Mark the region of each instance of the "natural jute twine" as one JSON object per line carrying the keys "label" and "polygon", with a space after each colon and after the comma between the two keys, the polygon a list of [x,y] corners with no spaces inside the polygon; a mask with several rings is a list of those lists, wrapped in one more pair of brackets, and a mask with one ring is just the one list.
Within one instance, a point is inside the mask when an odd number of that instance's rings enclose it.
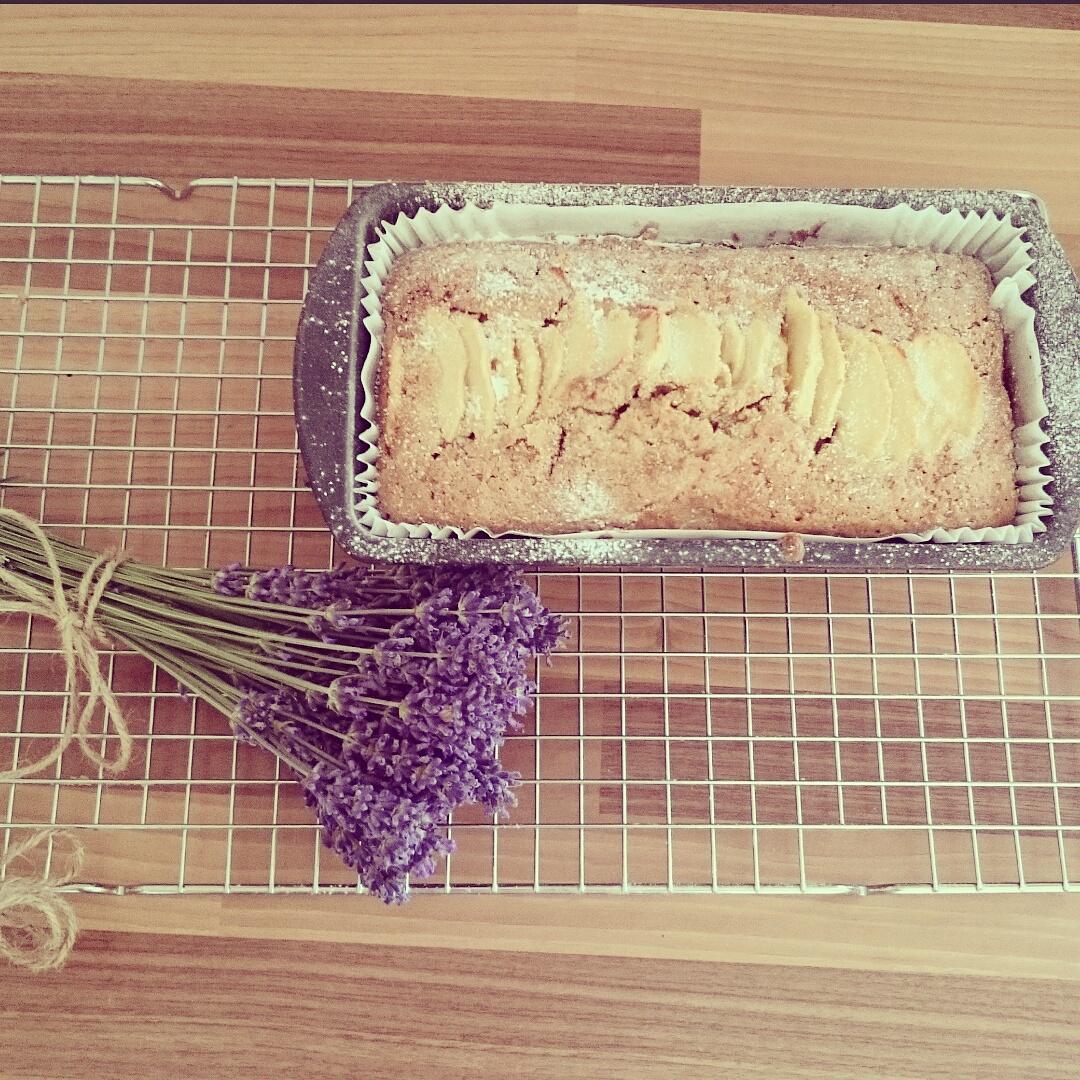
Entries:
{"label": "natural jute twine", "polygon": [[[0,956],[35,973],[62,967],[73,947],[77,931],[76,917],[70,903],[59,891],[59,887],[75,879],[82,866],[84,850],[80,842],[70,833],[47,830],[37,832],[18,844],[10,844],[7,852],[0,861],[0,871],[6,875],[0,886]],[[13,863],[49,839],[64,839],[70,846],[67,867],[60,873],[43,873],[39,876],[17,876],[9,873]]]}
{"label": "natural jute twine", "polygon": [[[51,576],[48,588],[0,565],[0,590],[20,599],[0,599],[0,614],[24,614],[43,617],[54,623],[60,639],[60,652],[65,664],[65,701],[60,734],[53,748],[43,757],[0,774],[0,783],[38,773],[59,760],[74,739],[86,758],[94,765],[113,773],[122,771],[129,763],[133,741],[117,700],[102,672],[96,644],[107,640],[94,621],[97,608],[118,566],[124,561],[121,555],[101,555],[87,567],[72,598],[65,592],[61,571],[51,541],[38,523],[10,508],[0,508],[0,517],[21,526],[38,542]],[[108,725],[118,738],[119,748],[115,759],[109,760],[92,746],[90,725],[100,702]],[[87,698],[80,709],[81,680],[86,679]]]}
{"label": "natural jute twine", "polygon": [[[101,555],[88,566],[72,596],[65,590],[60,567],[51,541],[37,522],[10,508],[0,508],[0,517],[22,527],[39,545],[49,571],[50,583],[45,587],[16,573],[0,563],[0,590],[17,599],[0,598],[0,614],[23,614],[43,617],[54,623],[60,640],[60,652],[65,664],[65,698],[59,739],[43,757],[0,773],[0,782],[8,782],[40,772],[57,762],[74,740],[89,763],[112,773],[121,772],[131,760],[132,738],[117,700],[101,670],[97,644],[105,642],[105,636],[94,620],[98,606],[123,556]],[[0,862],[4,878],[0,885],[0,955],[16,964],[37,972],[62,967],[73,945],[77,929],[74,910],[58,889],[75,878],[83,862],[83,847],[72,834],[45,830],[10,848]],[[9,874],[10,865],[46,840],[63,836],[72,846],[68,868],[62,873],[31,877]],[[110,760],[92,745],[91,723],[100,703],[107,724],[119,741],[116,757]],[[82,682],[86,683],[86,701],[82,702]]]}

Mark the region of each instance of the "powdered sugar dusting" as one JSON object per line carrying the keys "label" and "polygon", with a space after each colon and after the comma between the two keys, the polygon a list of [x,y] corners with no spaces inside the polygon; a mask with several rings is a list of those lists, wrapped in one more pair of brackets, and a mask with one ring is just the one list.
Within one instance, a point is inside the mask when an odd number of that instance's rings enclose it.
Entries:
{"label": "powdered sugar dusting", "polygon": [[509,271],[502,268],[483,268],[477,273],[476,284],[477,292],[484,297],[493,298],[503,297],[514,294],[521,288],[520,284]]}
{"label": "powdered sugar dusting", "polygon": [[585,473],[576,473],[559,490],[558,501],[562,510],[570,519],[597,524],[606,524],[613,510],[613,501],[609,492],[596,478]]}
{"label": "powdered sugar dusting", "polygon": [[605,260],[597,260],[597,264],[586,272],[575,269],[568,274],[568,279],[575,292],[597,303],[605,301],[619,306],[628,307],[643,301],[646,295],[639,274],[634,274]]}

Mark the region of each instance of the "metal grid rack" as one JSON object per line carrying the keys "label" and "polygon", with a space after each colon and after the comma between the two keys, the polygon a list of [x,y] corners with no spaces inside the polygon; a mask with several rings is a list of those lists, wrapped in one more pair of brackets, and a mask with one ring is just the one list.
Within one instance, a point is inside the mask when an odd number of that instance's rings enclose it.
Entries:
{"label": "metal grid rack", "polygon": [[[541,673],[538,706],[504,756],[523,776],[520,805],[506,826],[463,813],[451,825],[459,849],[426,887],[445,890],[777,892],[1055,890],[1080,888],[1080,551],[1037,575],[639,572],[537,573],[538,590],[574,625],[569,648]],[[180,193],[138,178],[0,178],[0,389],[7,412],[4,500],[73,539],[101,546],[119,542],[135,557],[187,565],[233,561],[330,565],[336,554],[301,474],[291,413],[290,370],[294,329],[310,266],[358,182],[254,179],[202,180]],[[116,651],[106,663],[136,737],[137,757],[124,778],[93,776],[73,750],[50,777],[31,777],[0,789],[7,841],[13,828],[60,824],[78,828],[91,854],[81,889],[153,892],[315,892],[355,887],[355,879],[324,851],[296,788],[267,755],[233,741],[224,722],[137,657]],[[11,619],[0,625],[0,759],[5,767],[55,736],[62,682],[49,626]]]}

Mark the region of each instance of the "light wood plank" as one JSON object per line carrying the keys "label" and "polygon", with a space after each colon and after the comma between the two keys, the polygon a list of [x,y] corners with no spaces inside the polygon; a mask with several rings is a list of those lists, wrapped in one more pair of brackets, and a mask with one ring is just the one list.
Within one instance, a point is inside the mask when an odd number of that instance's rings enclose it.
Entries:
{"label": "light wood plank", "polygon": [[1073,191],[1080,162],[1080,35],[1056,30],[907,23],[776,14],[766,18],[740,12],[597,8],[583,8],[580,23],[582,47],[576,93],[589,100],[656,103],[703,108],[702,178],[704,182],[828,186],[1004,187],[1034,190],[1047,201],[1054,224],[1075,259],[1080,258],[1080,217]]}
{"label": "light wood plank", "polygon": [[388,909],[363,896],[126,896],[120,901],[110,896],[81,894],[72,898],[84,929],[89,930],[389,946],[476,949],[567,956],[601,956],[841,968],[849,970],[1016,979],[1057,979],[1080,984],[1080,897],[1048,894],[1035,897],[1008,895],[902,895],[768,897],[747,895],[530,896],[526,895],[418,895],[405,907]]}
{"label": "light wood plank", "polygon": [[519,5],[497,11],[483,5],[303,5],[211,5],[14,5],[6,5],[0,47],[0,71],[244,84],[519,98],[569,99],[573,72],[573,38],[577,12],[573,6]]}
{"label": "light wood plank", "polygon": [[959,122],[950,118],[853,117],[843,120],[828,109],[797,114],[768,111],[745,112],[732,108],[706,110],[702,124],[701,179],[705,183],[851,187],[866,186],[993,188],[1033,190],[1047,202],[1053,227],[1075,264],[1080,262],[1080,210],[1075,197],[1075,178],[1080,172],[1080,125],[1068,122],[1033,125],[1021,119],[1005,122]]}
{"label": "light wood plank", "polygon": [[921,122],[939,120],[987,125],[1022,121],[1040,129],[1057,125],[1080,130],[1075,104],[1080,94],[1080,37],[1063,31],[776,15],[766,18],[746,13],[600,6],[584,6],[579,15],[580,56],[576,84],[576,95],[587,100],[782,113],[801,124],[824,112],[843,125],[858,117],[874,122],[888,117]]}

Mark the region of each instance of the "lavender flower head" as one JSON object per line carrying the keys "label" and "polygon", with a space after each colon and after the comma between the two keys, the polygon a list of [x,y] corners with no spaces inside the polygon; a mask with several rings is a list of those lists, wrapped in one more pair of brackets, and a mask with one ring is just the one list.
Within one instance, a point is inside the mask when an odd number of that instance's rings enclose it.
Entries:
{"label": "lavender flower head", "polygon": [[288,642],[265,649],[268,664],[280,663],[294,675],[298,659],[305,658],[307,691],[251,681],[232,719],[237,738],[271,749],[297,773],[306,801],[320,821],[324,842],[353,870],[367,889],[389,904],[407,900],[409,880],[429,877],[453,846],[445,832],[451,814],[459,805],[478,804],[494,816],[505,815],[513,805],[517,776],[501,766],[498,752],[536,690],[526,672],[534,656],[547,656],[559,646],[565,628],[516,573],[502,569],[342,568],[314,573],[287,566],[256,573],[235,564],[218,571],[214,587],[223,594],[313,613],[295,623]]}

